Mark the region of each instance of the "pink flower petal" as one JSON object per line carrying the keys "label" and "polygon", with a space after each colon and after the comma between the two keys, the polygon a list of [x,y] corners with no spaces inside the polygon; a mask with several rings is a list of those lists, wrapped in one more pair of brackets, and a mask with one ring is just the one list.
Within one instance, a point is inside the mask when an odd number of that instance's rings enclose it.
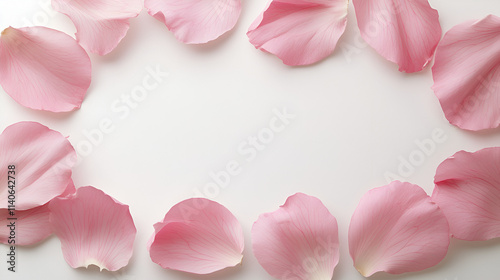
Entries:
{"label": "pink flower petal", "polygon": [[[0,235],[0,243],[18,246],[26,246],[35,244],[45,239],[51,235],[52,231],[49,225],[49,217],[50,211],[46,203],[45,205],[22,211],[16,211],[14,217],[10,216],[8,210],[4,209],[0,210]],[[12,229],[7,226],[12,223],[16,224]],[[10,218],[16,218],[16,220],[7,220]],[[15,233],[11,234],[11,229]]]}
{"label": "pink flower petal", "polygon": [[434,84],[433,89],[440,102],[446,117],[450,123],[464,129],[477,131],[478,130],[500,127],[500,55],[500,17],[491,15],[479,21],[471,21],[456,26],[446,33],[443,39],[438,46],[433,69]]}
{"label": "pink flower petal", "polygon": [[488,240],[500,237],[500,147],[484,149],[474,153],[470,153],[463,151],[458,152],[452,157],[446,160],[438,167],[435,179],[436,187],[431,199],[438,204],[448,219],[452,235],[456,238],[464,240],[477,241]]}
{"label": "pink flower petal", "polygon": [[52,5],[56,11],[60,12],[68,16],[72,20],[75,25],[77,30],[76,37],[77,41],[85,48],[91,52],[101,55],[107,54],[113,50],[125,36],[129,28],[129,19],[138,16],[143,7],[142,0],[74,0],[70,1],[66,0],[52,0]]}
{"label": "pink flower petal", "polygon": [[[22,211],[15,211],[15,216],[9,215],[11,211],[4,209],[0,209],[0,225],[9,225],[11,221],[15,223],[13,238],[9,239],[11,228],[4,226],[0,226],[0,243],[19,246],[26,246],[35,244],[47,238],[52,234],[52,230],[49,224],[49,219],[50,211],[47,203],[45,205]],[[70,183],[61,197],[65,197],[74,194],[76,191],[75,186],[71,180]],[[10,218],[14,218],[17,220],[7,220]]]}
{"label": "pink flower petal", "polygon": [[244,239],[241,225],[231,212],[223,206],[207,199],[196,198],[186,200],[172,207],[162,222],[155,224],[155,233],[151,239],[149,248],[151,260],[165,268],[198,274],[208,274],[228,267],[232,267],[241,263],[244,246]]}
{"label": "pink flower petal", "polygon": [[102,269],[106,269],[110,271],[115,271],[127,265],[133,253],[133,245],[136,234],[136,229],[127,205],[122,204],[103,192],[92,187],[83,187],[77,189],[76,195],[66,198],[56,198],[49,203],[50,213],[50,223],[54,232],[61,241],[64,258],[70,266],[74,268],[95,265]]}
{"label": "pink flower petal", "polygon": [[0,83],[6,92],[17,102],[26,107],[39,110],[45,110],[55,112],[65,112],[80,108],[91,82],[91,60],[85,51],[74,39],[62,32],[43,27],[28,27],[17,29],[10,27],[3,31],[0,40]]}
{"label": "pink flower petal", "polygon": [[239,18],[241,11],[241,0],[145,0],[145,4],[149,14],[153,16],[158,20],[164,22],[168,29],[172,31],[177,39],[182,42],[189,44],[202,44],[216,39],[233,28],[236,24]]}
{"label": "pink flower petal", "polygon": [[262,14],[254,22],[251,26],[247,34],[251,42],[255,47],[264,51],[269,52],[279,57],[286,65],[306,65],[315,63],[329,56],[334,50],[339,39],[346,29],[347,19],[348,0],[273,0]]}
{"label": "pink flower petal", "polygon": [[20,122],[6,128],[0,136],[0,181],[5,183],[0,185],[0,209],[8,209],[8,198],[11,190],[7,186],[9,165],[15,165],[14,174],[10,173],[15,179],[15,210],[27,210],[44,204],[63,193],[71,180],[71,169],[76,161],[76,152],[67,139],[58,132],[52,130],[38,123],[32,122]]}
{"label": "pink flower petal", "polygon": [[252,228],[252,241],[254,254],[259,262],[268,273],[275,278],[280,279],[331,279],[335,268],[339,260],[339,245],[337,221],[319,199],[299,193],[288,198],[284,205],[274,212],[261,215]]}
{"label": "pink flower petal", "polygon": [[349,231],[349,242],[350,254],[354,261],[354,265],[363,276],[368,277],[377,272],[383,271],[393,274],[398,274],[423,270],[438,264],[446,255],[450,241],[449,225],[444,215],[437,205],[433,203],[428,195],[418,186],[396,181],[384,187],[373,189],[363,196],[351,220]]}
{"label": "pink flower petal", "polygon": [[437,11],[431,8],[427,0],[353,0],[359,28],[362,36],[364,40],[386,59],[399,65],[399,71],[404,71],[409,73],[421,71],[428,63],[432,59],[434,52],[442,34],[442,30],[439,21],[439,16]]}
{"label": "pink flower petal", "polygon": [[69,183],[65,190],[58,198],[66,198],[71,197],[76,194],[76,188],[72,179]]}

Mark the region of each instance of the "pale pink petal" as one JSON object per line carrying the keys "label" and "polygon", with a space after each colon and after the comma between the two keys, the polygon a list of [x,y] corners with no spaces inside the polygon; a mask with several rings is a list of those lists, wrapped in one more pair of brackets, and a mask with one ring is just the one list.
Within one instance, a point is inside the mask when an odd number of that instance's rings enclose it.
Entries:
{"label": "pale pink petal", "polygon": [[399,71],[411,73],[421,71],[431,60],[442,34],[442,30],[440,25],[438,12],[430,6],[428,0],[353,0],[359,28],[362,36],[364,40],[386,59],[399,65]]}
{"label": "pale pink petal", "polygon": [[49,225],[49,217],[50,211],[46,205],[36,207],[28,210],[16,211],[14,216],[8,214],[14,212],[4,209],[0,210],[0,235],[0,242],[4,244],[9,244],[13,246],[22,246],[35,244],[45,239],[53,233]]}
{"label": "pale pink petal", "polygon": [[491,15],[479,21],[467,22],[456,26],[447,32],[437,48],[433,69],[434,84],[433,89],[440,102],[446,117],[450,123],[464,129],[477,131],[484,129],[497,128],[500,124],[500,17]]}
{"label": "pale pink petal", "polygon": [[449,222],[451,233],[455,238],[472,241],[482,241],[500,237],[500,147],[484,149],[474,153],[470,153],[463,151],[458,152],[452,157],[446,160],[438,167],[435,179],[436,186],[432,198],[443,211]]}
{"label": "pale pink petal", "polygon": [[73,38],[62,32],[43,27],[28,27],[17,29],[10,27],[3,31],[0,40],[0,83],[5,91],[18,103],[29,108],[57,112],[68,112],[80,107],[91,82],[91,64],[90,59],[86,52]]}
{"label": "pale pink petal", "polygon": [[70,266],[74,268],[95,265],[102,270],[115,271],[127,265],[133,253],[133,245],[136,234],[136,229],[128,206],[117,201],[100,190],[90,187],[77,188],[76,195],[65,198],[56,198],[49,203],[50,213],[50,223],[54,232],[61,241],[64,258]]}
{"label": "pale pink petal", "polygon": [[236,24],[239,18],[241,11],[241,0],[145,0],[145,5],[150,15],[163,22],[179,41],[189,44],[202,44],[216,39],[233,28]]}
{"label": "pale pink petal", "polygon": [[129,19],[137,16],[141,11],[143,7],[143,0],[52,0],[52,5],[55,10],[66,15],[72,20],[75,25],[77,30],[76,37],[77,41],[85,48],[91,52],[101,55],[105,55],[113,50],[125,36],[129,28]]}
{"label": "pale pink petal", "polygon": [[308,279],[331,280],[334,270],[339,260],[339,245],[337,221],[319,199],[299,193],[288,198],[284,205],[274,212],[260,215],[259,219],[254,224],[252,230],[252,241],[254,254],[259,262],[270,275],[278,279]]}
{"label": "pale pink petal", "polygon": [[244,239],[241,226],[238,221],[228,209],[216,202],[201,198],[195,198],[186,200],[172,207],[162,222],[155,224],[155,233],[150,241],[149,248],[151,260],[165,268],[198,274],[208,274],[228,267],[232,267],[241,263],[244,246]]}
{"label": "pale pink petal", "polygon": [[347,22],[348,0],[273,0],[262,14],[252,24],[247,34],[251,42],[256,48],[273,54],[280,58],[286,65],[306,65],[315,63],[329,56],[334,50],[339,39],[345,30]]}
{"label": "pale pink petal", "polygon": [[[26,246],[35,244],[45,239],[52,234],[52,230],[49,224],[49,217],[50,211],[47,204],[24,211],[10,211],[6,209],[0,209],[0,225],[9,225],[0,227],[0,243],[18,246]],[[71,180],[70,183],[61,197],[65,197],[74,194],[76,191],[75,186]],[[14,227],[12,229],[8,226],[14,223]],[[11,235],[11,229],[13,232]]]}
{"label": "pale pink petal", "polygon": [[[8,198],[15,189],[15,210],[27,210],[44,204],[63,193],[71,180],[71,169],[76,162],[76,152],[68,140],[61,134],[35,122],[20,122],[6,128],[0,136],[0,182],[5,182],[0,185],[0,209],[7,209],[9,205]],[[14,188],[8,188],[7,180],[15,181]],[[15,169],[9,169],[10,165],[15,165]]]}
{"label": "pale pink petal", "polygon": [[444,215],[437,205],[433,203],[428,195],[418,186],[396,181],[384,187],[373,189],[363,196],[351,220],[349,231],[349,249],[356,268],[363,276],[368,277],[377,272],[383,271],[393,274],[398,274],[423,270],[438,264],[446,255],[450,241],[449,225]]}

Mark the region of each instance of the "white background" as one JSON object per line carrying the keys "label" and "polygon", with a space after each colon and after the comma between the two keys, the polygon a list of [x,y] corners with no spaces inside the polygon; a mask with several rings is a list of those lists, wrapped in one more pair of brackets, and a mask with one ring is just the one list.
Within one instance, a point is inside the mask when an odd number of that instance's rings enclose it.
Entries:
{"label": "white background", "polygon": [[[500,130],[473,133],[460,130],[448,123],[431,88],[433,82],[430,67],[417,74],[400,73],[397,66],[383,59],[372,48],[361,45],[352,2],[349,8],[348,26],[333,56],[313,66],[293,68],[283,65],[278,58],[254,49],[245,34],[248,27],[266,5],[266,0],[244,1],[241,19],[235,29],[215,42],[200,46],[185,45],[177,41],[164,25],[144,12],[132,21],[129,33],[116,50],[104,58],[92,54],[93,70],[92,85],[81,109],[72,113],[58,114],[35,111],[19,106],[0,88],[0,130],[19,121],[37,121],[63,133],[77,148],[86,145],[85,131],[97,130],[101,121],[109,117],[113,122],[114,131],[105,135],[103,140],[81,156],[81,162],[73,171],[76,186],[94,185],[129,206],[138,231],[134,255],[128,267],[115,273],[99,272],[95,267],[88,269],[72,269],[63,259],[59,240],[53,237],[33,247],[18,249],[19,272],[8,274],[6,263],[0,261],[0,279],[253,279],[273,279],[259,266],[251,251],[250,229],[259,214],[276,210],[290,194],[302,192],[319,197],[339,222],[341,257],[333,279],[363,279],[353,267],[348,251],[347,232],[351,216],[361,196],[369,189],[387,184],[385,172],[397,173],[402,158],[408,159],[418,148],[414,141],[428,139],[436,128],[443,130],[447,139],[404,179],[420,185],[431,194],[436,166],[459,150],[473,151],[500,144]],[[232,159],[241,163],[241,174],[232,177],[229,185],[212,198],[226,206],[240,221],[245,231],[246,247],[243,266],[206,276],[199,276],[164,270],[150,260],[145,244],[153,231],[153,227],[175,203],[193,196],[211,181],[210,172],[220,172]],[[372,279],[493,280],[500,276],[500,239],[487,242],[466,242],[453,240],[447,258],[437,266],[422,272],[399,276],[377,275]],[[0,28],[40,24],[74,35],[75,29],[69,18],[52,12],[47,0],[6,1],[0,0]],[[439,11],[443,32],[466,20],[483,18],[488,14],[500,15],[500,2],[491,0],[431,0],[431,5]],[[296,118],[250,161],[238,151],[238,146],[267,127],[275,109],[284,109],[294,114]],[[112,105],[131,92],[148,74],[147,67],[158,67],[171,74],[126,116],[112,110]],[[343,50],[357,46],[355,54],[347,55]],[[0,256],[6,256],[6,246],[0,246]]]}

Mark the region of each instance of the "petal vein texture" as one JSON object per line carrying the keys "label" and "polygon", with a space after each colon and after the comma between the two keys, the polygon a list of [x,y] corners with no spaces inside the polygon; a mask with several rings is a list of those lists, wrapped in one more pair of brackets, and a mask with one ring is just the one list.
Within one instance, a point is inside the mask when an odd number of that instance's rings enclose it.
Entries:
{"label": "petal vein texture", "polygon": [[225,207],[213,201],[202,198],[192,198],[179,203],[172,207],[165,217],[163,221],[154,225],[155,231],[148,245],[152,261],[158,264],[164,268],[198,274],[207,274],[240,264],[243,256],[244,242],[243,232],[240,224],[234,215]]}
{"label": "petal vein texture", "polygon": [[202,44],[214,40],[234,28],[239,18],[241,11],[241,0],[145,0],[145,5],[149,14],[165,24],[169,30],[173,32],[176,38],[180,41],[187,44]]}
{"label": "petal vein texture", "polygon": [[123,204],[101,191],[93,187],[80,187],[74,196],[53,199],[49,205],[50,213],[50,223],[53,230],[61,242],[63,254],[66,261],[72,268],[85,267],[92,265],[111,271],[116,271],[128,264],[133,252],[133,246],[136,234],[136,229],[128,206]]}
{"label": "petal vein texture", "polygon": [[52,5],[55,10],[68,16],[72,21],[77,29],[76,38],[79,43],[86,49],[93,53],[101,55],[105,55],[115,49],[119,43],[126,35],[129,28],[129,20],[137,16],[143,8],[143,4],[142,0],[52,0]]}
{"label": "petal vein texture", "polygon": [[337,221],[319,199],[301,193],[297,193],[287,199],[284,205],[274,212],[262,214],[254,224],[252,230],[252,241],[254,254],[261,265],[270,275],[277,279],[328,280],[332,278],[334,270],[339,261],[339,245]]}
{"label": "petal vein texture", "polygon": [[482,149],[474,153],[461,151],[446,160],[438,167],[435,178],[435,188],[432,198],[440,207],[448,219],[452,235],[458,239],[473,241],[482,241],[500,237],[500,147]]}
{"label": "petal vein texture", "polygon": [[10,27],[3,31],[0,40],[0,83],[7,94],[20,104],[31,109],[44,110],[54,112],[68,112],[80,108],[91,82],[91,61],[84,49],[70,36],[59,31],[43,27],[28,27],[17,29]]}
{"label": "petal vein texture", "polygon": [[445,34],[436,51],[435,63],[432,70],[434,81],[433,89],[440,102],[442,108],[446,117],[450,123],[463,129],[475,131],[494,128],[500,126],[500,17],[491,15],[479,21],[472,21],[457,25]]}
{"label": "petal vein texture", "polygon": [[348,0],[272,0],[265,11],[253,22],[247,34],[251,43],[258,49],[274,54],[286,64],[292,66],[313,64],[324,59],[333,53],[338,41],[344,32],[347,24]]}
{"label": "petal vein texture", "polygon": [[5,182],[0,185],[0,209],[8,209],[8,203],[9,189],[7,184],[9,173],[8,165],[15,165],[13,177],[15,182],[16,210],[28,210],[45,204],[54,198],[63,194],[71,180],[72,168],[76,162],[76,152],[70,143],[63,135],[36,122],[20,122],[6,128],[0,136],[0,182]]}
{"label": "petal vein texture", "polygon": [[386,186],[371,190],[363,196],[351,220],[348,237],[350,253],[356,268],[363,276],[368,277],[378,272],[384,271],[391,274],[397,274],[420,271],[436,265],[446,256],[450,241],[450,232],[448,223],[442,211],[420,187],[409,183],[395,181]]}
{"label": "petal vein texture", "polygon": [[442,30],[440,25],[438,12],[430,6],[428,0],[353,0],[359,28],[363,39],[381,55],[388,60],[399,65],[399,71],[411,73],[421,71],[431,60],[442,34]]}

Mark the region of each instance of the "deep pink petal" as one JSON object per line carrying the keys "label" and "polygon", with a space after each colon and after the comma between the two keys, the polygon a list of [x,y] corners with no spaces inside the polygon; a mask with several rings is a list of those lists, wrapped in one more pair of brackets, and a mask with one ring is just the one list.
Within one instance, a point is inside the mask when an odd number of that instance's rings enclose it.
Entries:
{"label": "deep pink petal", "polygon": [[288,198],[284,205],[274,212],[262,214],[254,224],[252,230],[252,241],[254,254],[259,262],[268,273],[276,279],[331,279],[335,268],[339,260],[339,245],[337,221],[319,199],[299,193]]}
{"label": "deep pink petal", "polygon": [[202,44],[216,39],[233,28],[236,24],[239,18],[241,11],[241,0],[145,0],[145,5],[150,15],[163,22],[174,34],[179,41],[189,44]]}
{"label": "deep pink petal", "polygon": [[351,220],[349,231],[349,247],[351,256],[354,261],[354,265],[361,274],[366,277],[370,276],[377,272],[383,271],[393,274],[398,274],[423,270],[438,264],[446,255],[450,241],[449,225],[442,211],[419,186],[396,181],[384,187],[373,189],[363,196]]}
{"label": "deep pink petal", "polygon": [[43,27],[28,27],[17,29],[10,27],[3,31],[0,40],[0,83],[5,91],[17,102],[26,107],[39,110],[45,110],[55,112],[68,112],[80,107],[91,82],[91,64],[90,59],[86,52],[73,38],[62,32]]}
{"label": "deep pink petal", "polygon": [[125,36],[129,28],[129,19],[137,16],[141,11],[143,7],[143,0],[52,0],[52,5],[54,9],[66,15],[72,20],[75,25],[77,30],[76,37],[77,41],[85,48],[91,52],[101,55],[105,55],[113,50]]}
{"label": "deep pink petal", "polygon": [[70,181],[64,192],[58,197],[61,198],[67,198],[72,196],[76,194],[76,188],[74,184],[73,180],[70,180]]}
{"label": "deep pink petal", "polygon": [[165,268],[198,274],[208,274],[228,267],[232,267],[241,263],[244,246],[244,239],[241,225],[231,212],[223,206],[207,199],[195,198],[186,200],[174,206],[166,215],[163,221],[155,225],[155,233],[150,241],[149,248],[151,259]]}
{"label": "deep pink petal", "polygon": [[438,12],[430,6],[428,0],[353,0],[359,28],[362,36],[364,40],[386,59],[399,65],[399,71],[411,73],[421,71],[431,60],[442,34],[442,30],[440,25]]}
{"label": "deep pink petal", "polygon": [[306,65],[315,63],[329,56],[334,50],[339,39],[346,29],[347,19],[348,0],[273,0],[268,6],[266,10],[257,18],[251,26],[247,34],[251,42],[255,47],[264,51],[269,52],[279,57],[286,65]]}
{"label": "deep pink petal", "polygon": [[[12,211],[4,209],[0,209],[0,225],[10,225],[11,221],[15,223],[13,238],[8,239],[11,236],[10,231],[11,231],[10,227],[2,226],[0,228],[0,243],[18,246],[26,246],[35,244],[47,238],[52,234],[52,230],[49,224],[49,217],[50,211],[47,204],[27,210],[10,212]],[[65,197],[74,194],[76,191],[75,186],[71,180],[70,183],[61,197]],[[9,218],[15,218],[15,220],[9,220]],[[13,213],[16,215],[9,215]]]}
{"label": "deep pink petal", "polygon": [[12,174],[15,179],[15,198],[16,210],[26,210],[43,205],[52,199],[62,194],[66,189],[71,179],[71,169],[76,162],[76,152],[68,140],[61,134],[35,122],[20,122],[6,128],[0,136],[0,182],[5,182],[0,185],[0,209],[7,209],[9,192],[13,190],[7,187],[8,165],[15,165],[15,174]]}
{"label": "deep pink petal", "polygon": [[77,189],[76,195],[65,198],[56,198],[49,203],[50,213],[50,223],[54,232],[61,241],[64,258],[70,266],[74,268],[95,265],[102,269],[106,269],[110,271],[115,271],[127,265],[133,253],[133,245],[136,234],[136,229],[127,205],[122,204],[103,192],[92,187],[83,187]]}
{"label": "deep pink petal", "polygon": [[452,157],[446,160],[438,167],[435,179],[436,186],[431,199],[438,204],[448,219],[452,235],[456,238],[465,240],[476,241],[488,240],[500,237],[500,147],[484,149],[474,153],[470,153],[463,151],[458,152]]}
{"label": "deep pink petal", "polygon": [[434,85],[433,89],[440,102],[446,117],[450,123],[464,129],[477,131],[478,130],[500,127],[500,17],[491,15],[479,21],[467,22],[456,26],[446,33],[436,51],[435,64],[433,68]]}

